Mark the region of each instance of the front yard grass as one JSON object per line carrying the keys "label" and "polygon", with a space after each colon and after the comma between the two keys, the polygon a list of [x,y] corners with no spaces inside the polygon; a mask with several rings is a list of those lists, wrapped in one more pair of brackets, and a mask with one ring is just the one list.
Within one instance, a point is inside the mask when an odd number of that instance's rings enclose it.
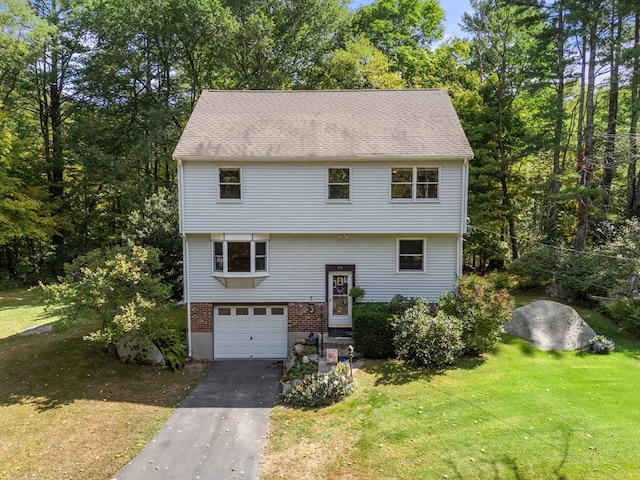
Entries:
{"label": "front yard grass", "polygon": [[308,479],[334,478],[347,479],[609,479],[613,478],[640,479],[638,432],[640,428],[640,342],[622,335],[605,318],[594,312],[582,309],[581,313],[598,333],[605,334],[616,341],[616,351],[609,355],[595,355],[572,352],[541,352],[518,338],[506,336],[496,350],[480,359],[467,359],[456,368],[438,372],[409,367],[398,361],[367,361],[357,373],[357,390],[339,404],[317,410],[304,410],[279,406],[274,409],[261,479],[266,480],[285,478]]}
{"label": "front yard grass", "polygon": [[[24,328],[55,319],[42,311],[38,292],[14,291],[0,294],[0,479],[109,479],[144,447],[179,403],[201,379],[206,369],[175,372],[160,368],[121,364],[116,358],[106,356],[97,345],[83,340],[82,336],[96,329],[99,325],[88,322],[58,333],[23,336],[14,334]],[[177,307],[171,315],[185,315],[183,307]]]}
{"label": "front yard grass", "polygon": [[41,292],[37,289],[15,289],[11,290],[0,291],[0,339],[19,333],[29,328],[34,327],[54,321],[57,318],[45,310],[41,297]]}

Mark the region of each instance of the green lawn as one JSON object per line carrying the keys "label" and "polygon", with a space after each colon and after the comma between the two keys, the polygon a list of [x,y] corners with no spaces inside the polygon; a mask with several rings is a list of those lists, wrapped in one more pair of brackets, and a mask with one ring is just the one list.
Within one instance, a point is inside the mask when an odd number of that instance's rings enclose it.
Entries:
{"label": "green lawn", "polygon": [[[0,479],[109,479],[144,447],[179,403],[201,379],[207,369],[172,371],[159,368],[123,364],[113,357],[105,355],[99,346],[83,340],[83,336],[97,328],[98,324],[87,322],[61,332],[23,336],[14,334],[27,327],[54,320],[43,312],[38,291],[29,292],[24,291],[0,292]],[[176,307],[171,314],[185,318],[184,307]]]}
{"label": "green lawn", "polygon": [[367,361],[357,375],[358,390],[342,403],[323,409],[306,411],[279,406],[274,410],[265,466],[262,473],[263,480],[280,478],[421,479],[640,479],[640,342],[624,337],[602,316],[587,310],[580,310],[596,331],[616,339],[617,349],[613,354],[601,356],[571,352],[540,352],[519,339],[507,337],[494,352],[481,359],[467,360],[456,368],[440,372],[408,368],[400,362]]}
{"label": "green lawn", "polygon": [[43,303],[41,299],[41,292],[38,288],[30,290],[21,289],[0,291],[0,339],[19,333],[28,328],[48,323],[53,321],[57,318],[45,311]]}

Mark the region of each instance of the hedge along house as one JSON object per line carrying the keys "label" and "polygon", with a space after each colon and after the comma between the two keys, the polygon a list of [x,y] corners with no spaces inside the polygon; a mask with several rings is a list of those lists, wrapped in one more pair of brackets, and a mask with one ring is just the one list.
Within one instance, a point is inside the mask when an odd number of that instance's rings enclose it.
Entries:
{"label": "hedge along house", "polygon": [[203,91],[174,152],[178,166],[180,225],[184,248],[184,279],[190,355],[197,359],[252,358],[285,358],[293,341],[310,333],[342,335],[350,329],[353,298],[347,295],[354,284],[366,290],[365,301],[389,301],[395,294],[437,300],[443,292],[453,289],[462,270],[463,236],[466,231],[468,163],[473,154],[447,92],[440,89],[421,90],[283,91]]}

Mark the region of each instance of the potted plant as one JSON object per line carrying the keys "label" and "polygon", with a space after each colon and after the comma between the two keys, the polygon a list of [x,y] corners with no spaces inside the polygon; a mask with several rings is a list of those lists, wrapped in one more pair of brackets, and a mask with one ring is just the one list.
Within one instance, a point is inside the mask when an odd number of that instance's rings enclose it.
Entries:
{"label": "potted plant", "polygon": [[356,286],[355,285],[349,290],[348,295],[351,297],[357,302],[357,301],[365,296],[365,291],[362,287]]}

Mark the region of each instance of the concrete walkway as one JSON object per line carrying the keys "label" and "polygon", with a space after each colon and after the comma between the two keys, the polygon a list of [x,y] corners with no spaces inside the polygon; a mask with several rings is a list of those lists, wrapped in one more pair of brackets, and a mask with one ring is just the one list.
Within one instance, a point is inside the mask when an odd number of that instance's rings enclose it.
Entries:
{"label": "concrete walkway", "polygon": [[163,426],[158,434],[145,449],[115,476],[114,480],[179,480],[258,479],[262,456],[270,419],[271,409],[275,404],[278,392],[278,383],[282,374],[282,362],[270,360],[231,360],[214,362],[203,380]]}

